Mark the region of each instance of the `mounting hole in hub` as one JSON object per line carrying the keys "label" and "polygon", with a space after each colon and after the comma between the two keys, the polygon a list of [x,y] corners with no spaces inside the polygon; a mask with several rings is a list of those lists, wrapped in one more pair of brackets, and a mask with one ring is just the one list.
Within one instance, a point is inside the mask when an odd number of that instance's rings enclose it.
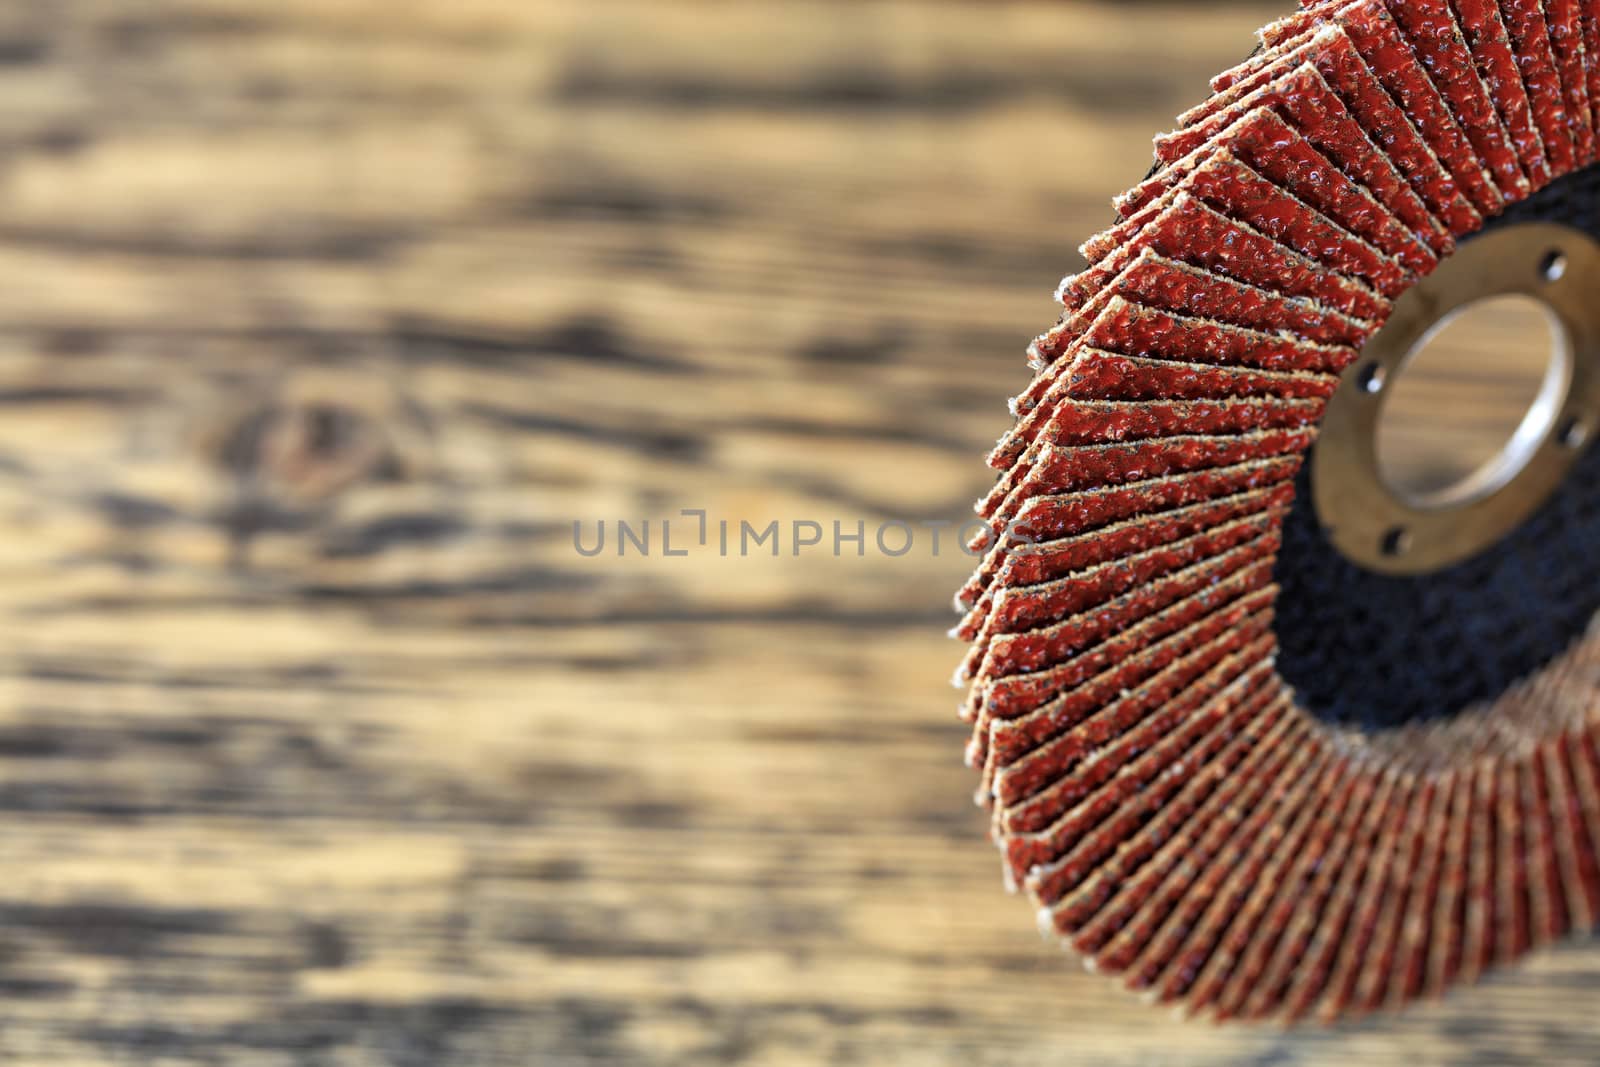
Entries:
{"label": "mounting hole in hub", "polygon": [[[1374,434],[1378,474],[1387,488],[1409,506],[1421,509],[1450,507],[1486,496],[1516,476],[1556,423],[1565,397],[1568,375],[1565,330],[1545,303],[1524,294],[1494,296],[1467,304],[1439,321],[1413,348],[1389,382],[1378,381],[1384,395]],[[1564,421],[1556,434],[1565,444],[1568,425]],[[1366,392],[1373,392],[1364,374],[1358,381]],[[1582,422],[1571,422],[1574,433],[1583,434]]]}
{"label": "mounting hole in hub", "polygon": [[1372,362],[1365,365],[1360,371],[1358,381],[1359,386],[1362,391],[1369,394],[1377,394],[1382,390],[1386,377],[1386,370],[1380,363]]}
{"label": "mounting hole in hub", "polygon": [[1387,531],[1382,540],[1380,547],[1385,556],[1393,557],[1402,555],[1410,548],[1410,535],[1404,527],[1394,527]]}

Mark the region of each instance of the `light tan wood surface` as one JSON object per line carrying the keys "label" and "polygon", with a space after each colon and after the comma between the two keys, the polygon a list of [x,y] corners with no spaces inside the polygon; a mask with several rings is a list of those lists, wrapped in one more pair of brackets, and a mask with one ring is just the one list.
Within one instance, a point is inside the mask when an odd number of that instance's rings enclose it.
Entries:
{"label": "light tan wood surface", "polygon": [[[1294,1033],[1179,1023],[1093,975],[1037,935],[1024,905],[1006,896],[961,757],[948,601],[971,562],[956,551],[719,555],[714,546],[662,556],[658,522],[689,507],[738,524],[960,520],[986,484],[981,458],[1027,376],[1022,347],[1053,318],[1050,289],[1149,158],[1149,143],[1278,9],[1251,4],[720,3],[397,0],[18,0],[0,9],[0,750],[0,1062],[39,1064],[950,1064],[1585,1063],[1600,1054],[1600,952],[1571,946],[1404,1016]],[[582,557],[572,534],[604,520],[656,521],[652,555]]]}

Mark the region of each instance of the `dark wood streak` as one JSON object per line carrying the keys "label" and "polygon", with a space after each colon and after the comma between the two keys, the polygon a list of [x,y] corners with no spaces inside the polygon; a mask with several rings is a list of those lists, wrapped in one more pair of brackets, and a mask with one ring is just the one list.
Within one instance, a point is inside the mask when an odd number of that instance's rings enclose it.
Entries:
{"label": "dark wood streak", "polygon": [[1049,289],[1148,158],[1149,142],[1282,4],[613,3],[164,0],[62,0],[0,8],[0,853],[0,1062],[22,1064],[439,1065],[1588,1062],[1599,1036],[1596,950],[1570,946],[1410,1015],[1296,1034],[1183,1025],[1149,1010],[1044,944],[1002,890],[959,754],[947,599],[971,564],[947,539],[942,555],[580,558],[570,525],[708,509],[713,521],[962,519],[987,480],[979,456],[1005,427],[1004,398],[1025,382],[1025,341],[1053,317]]}

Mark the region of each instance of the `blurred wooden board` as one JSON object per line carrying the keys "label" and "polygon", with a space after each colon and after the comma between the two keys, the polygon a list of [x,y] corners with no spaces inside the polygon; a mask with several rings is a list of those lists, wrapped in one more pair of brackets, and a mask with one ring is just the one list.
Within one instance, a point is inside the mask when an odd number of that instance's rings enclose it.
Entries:
{"label": "blurred wooden board", "polygon": [[571,522],[666,517],[688,506],[731,521],[960,519],[986,481],[980,458],[1026,375],[1021,348],[1052,317],[1049,290],[1148,158],[1149,142],[1277,9],[1252,4],[567,3],[520,0],[65,0],[0,8],[0,568],[0,842],[9,876],[0,891],[0,1061],[45,1064],[1202,1064],[1591,1062],[1599,1040],[1600,951],[1572,946],[1402,1017],[1297,1034],[1181,1024],[1088,974],[1035,934],[1024,906],[1005,897],[960,754],[948,598],[970,564],[961,554],[580,557]]}

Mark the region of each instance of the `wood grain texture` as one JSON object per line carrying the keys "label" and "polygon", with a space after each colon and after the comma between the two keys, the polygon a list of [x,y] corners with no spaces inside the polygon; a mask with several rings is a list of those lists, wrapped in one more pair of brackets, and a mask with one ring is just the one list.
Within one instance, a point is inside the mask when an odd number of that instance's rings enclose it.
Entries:
{"label": "wood grain texture", "polygon": [[1329,1032],[1220,1029],[1169,1020],[1047,946],[1000,884],[955,720],[948,600],[971,564],[957,551],[871,554],[579,556],[571,526],[705,509],[714,522],[960,520],[985,484],[981,458],[1026,376],[1022,347],[1052,316],[1049,290],[1149,157],[1149,138],[1248,47],[1270,4],[565,3],[536,0],[60,0],[0,6],[0,854],[0,1062],[36,1064],[1297,1064],[1590,1062],[1600,1042],[1600,950],[1568,946],[1435,1005]]}

